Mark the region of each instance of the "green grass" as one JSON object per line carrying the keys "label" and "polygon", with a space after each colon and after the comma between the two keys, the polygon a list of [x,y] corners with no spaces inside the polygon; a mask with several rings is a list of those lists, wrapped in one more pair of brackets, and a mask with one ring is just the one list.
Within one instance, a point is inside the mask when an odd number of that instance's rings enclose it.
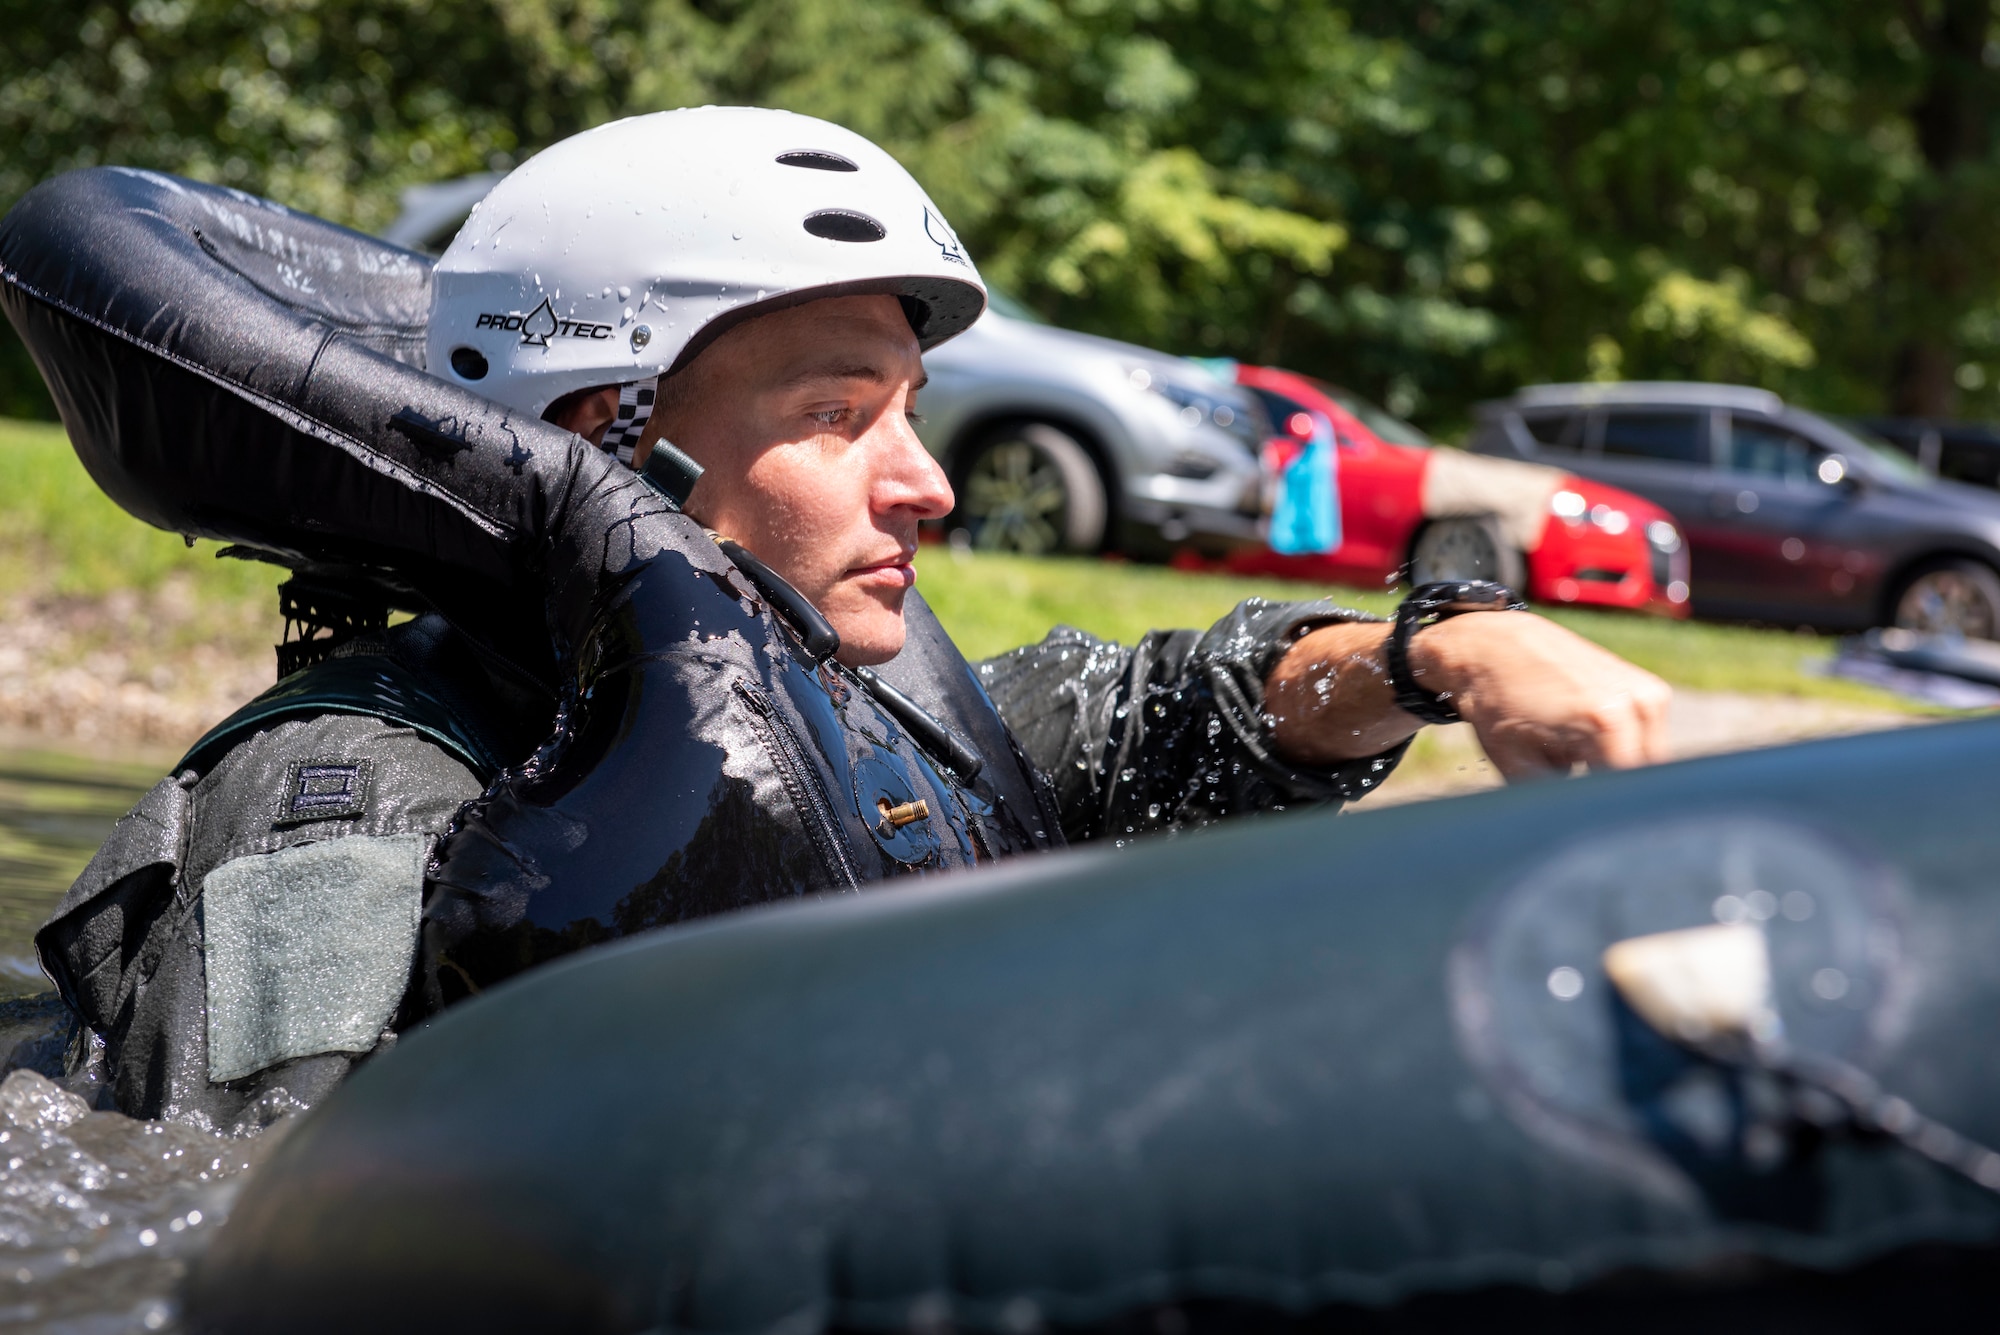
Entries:
{"label": "green grass", "polygon": [[268,656],[280,630],[274,589],[285,573],[264,563],[215,559],[220,544],[203,541],[191,547],[180,536],[153,528],[122,512],[88,477],[59,425],[0,420],[0,610],[13,617],[31,611],[60,627],[58,637],[35,650],[44,659],[73,662],[103,648],[116,648],[142,671],[202,643],[243,655]]}
{"label": "green grass", "polygon": [[[165,656],[198,640],[265,656],[278,628],[273,591],[283,573],[265,564],[214,559],[215,543],[187,546],[178,536],[152,529],[120,511],[84,473],[59,426],[0,419],[0,458],[5,460],[7,485],[0,489],[0,605],[108,605],[112,614],[89,619],[70,650],[80,653],[109,636]],[[1129,640],[1154,627],[1208,625],[1242,598],[1305,599],[1321,597],[1380,614],[1393,610],[1396,594],[1272,580],[1185,573],[1160,567],[1082,560],[965,556],[927,547],[919,560],[921,589],[969,657],[981,657],[1039,639],[1054,624],[1067,623],[1111,639]],[[1832,656],[1832,640],[1777,631],[1676,622],[1634,615],[1556,609],[1551,617],[1681,687],[1836,699],[1856,704],[1922,711],[1890,694],[1804,671],[1803,663]]]}
{"label": "green grass", "polygon": [[[1243,598],[1324,599],[1384,615],[1393,611],[1398,593],[1278,580],[1189,573],[1165,568],[1074,559],[1053,560],[958,554],[942,548],[926,548],[919,558],[919,587],[969,658],[984,657],[1040,638],[1053,624],[1066,623],[1110,639],[1128,640],[1156,626],[1206,626]],[[1695,689],[1809,697],[1914,712],[1936,712],[1861,684],[1815,675],[1804,664],[1831,659],[1835,642],[1829,638],[1745,627],[1682,622],[1633,614],[1541,608],[1556,621],[1679,686]]]}
{"label": "green grass", "polygon": [[174,576],[192,582],[203,598],[231,601],[268,594],[281,575],[273,568],[256,563],[214,560],[217,543],[199,543],[191,549],[183,538],[151,527],[128,516],[98,488],[83,469],[59,425],[0,419],[0,460],[4,460],[6,484],[0,490],[0,595],[30,594],[61,599],[100,598],[117,591],[154,592]]}

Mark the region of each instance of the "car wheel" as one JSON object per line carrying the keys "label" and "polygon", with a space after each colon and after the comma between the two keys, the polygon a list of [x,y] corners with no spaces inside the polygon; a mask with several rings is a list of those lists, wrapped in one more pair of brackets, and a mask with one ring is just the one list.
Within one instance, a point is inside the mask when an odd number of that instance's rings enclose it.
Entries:
{"label": "car wheel", "polygon": [[1444,518],[1427,524],[1412,547],[1408,573],[1412,587],[1439,581],[1485,580],[1503,584],[1520,595],[1524,592],[1525,562],[1520,552],[1506,541],[1496,520],[1488,516]]}
{"label": "car wheel", "polygon": [[1982,562],[1969,559],[1940,561],[1918,571],[1903,586],[1895,602],[1892,620],[1896,627],[1924,633],[1956,634],[1984,640],[2000,639],[2000,575]]}
{"label": "car wheel", "polygon": [[1011,426],[981,439],[965,454],[957,481],[958,504],[950,526],[965,531],[975,549],[1035,555],[1096,552],[1104,543],[1108,514],[1106,487],[1089,453],[1070,435],[1043,422]]}

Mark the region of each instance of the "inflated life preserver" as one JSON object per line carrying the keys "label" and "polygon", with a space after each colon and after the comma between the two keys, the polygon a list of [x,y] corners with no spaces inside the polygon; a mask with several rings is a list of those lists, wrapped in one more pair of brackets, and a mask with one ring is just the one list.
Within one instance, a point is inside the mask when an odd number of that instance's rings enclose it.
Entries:
{"label": "inflated life preserver", "polygon": [[[919,599],[910,610],[913,651],[883,672],[900,694],[836,666],[805,605],[745,554],[729,555],[659,487],[573,435],[437,380],[419,369],[430,270],[424,257],[241,193],[149,172],[107,168],[70,173],[31,190],[0,223],[0,300],[44,373],[80,459],[104,490],[133,515],[167,529],[239,544],[326,583],[342,582],[445,617],[490,660],[563,702],[560,727],[531,759],[501,774],[441,848],[426,908],[425,953],[436,1005],[579,945],[727,908],[1059,844],[1045,783],[1006,742],[1005,725]],[[924,819],[893,825],[880,812],[922,804]]]}

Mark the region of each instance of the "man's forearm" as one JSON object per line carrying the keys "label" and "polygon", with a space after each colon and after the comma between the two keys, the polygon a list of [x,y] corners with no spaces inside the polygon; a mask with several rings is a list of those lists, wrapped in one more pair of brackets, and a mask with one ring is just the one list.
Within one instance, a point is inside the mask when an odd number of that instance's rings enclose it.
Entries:
{"label": "man's forearm", "polygon": [[[1416,684],[1448,698],[1461,716],[1474,727],[1489,758],[1508,776],[1567,772],[1574,765],[1623,767],[1667,758],[1665,720],[1671,693],[1661,680],[1542,617],[1520,612],[1484,612],[1458,616],[1424,628],[1410,640],[1409,665]],[[1395,704],[1383,654],[1388,629],[1371,623],[1323,626],[1301,637],[1273,669],[1266,683],[1266,713],[1272,717],[1273,745],[1286,756],[1302,764],[1328,764],[1378,754],[1412,735],[1421,724]]]}

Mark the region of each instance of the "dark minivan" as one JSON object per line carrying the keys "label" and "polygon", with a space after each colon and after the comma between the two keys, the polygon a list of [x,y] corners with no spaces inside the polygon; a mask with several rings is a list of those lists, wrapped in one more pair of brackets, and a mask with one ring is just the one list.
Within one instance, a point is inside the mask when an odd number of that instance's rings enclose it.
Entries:
{"label": "dark minivan", "polygon": [[1690,547],[1692,605],[1696,615],[1848,630],[1887,625],[2000,639],[2000,493],[1928,477],[1908,459],[1763,390],[1712,383],[1626,383],[1534,386],[1503,400],[1480,405],[1470,450],[1546,463],[1643,495],[1671,513]]}

